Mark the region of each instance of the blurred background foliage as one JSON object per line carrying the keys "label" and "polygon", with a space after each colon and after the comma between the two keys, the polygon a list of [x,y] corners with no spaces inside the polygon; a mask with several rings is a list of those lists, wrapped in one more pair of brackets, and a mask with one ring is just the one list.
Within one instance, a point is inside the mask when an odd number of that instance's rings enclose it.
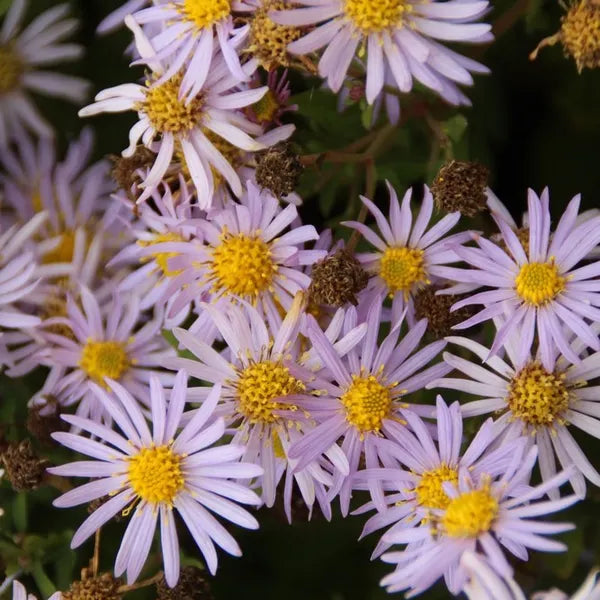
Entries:
{"label": "blurred background foliage", "polygon": [[[476,77],[475,85],[465,91],[473,103],[473,108],[450,108],[422,91],[402,98],[403,116],[401,127],[386,131],[383,117],[372,131],[384,131],[375,159],[378,203],[388,206],[382,183],[387,178],[401,192],[411,185],[429,183],[446,157],[479,161],[491,170],[490,186],[519,218],[526,205],[526,188],[531,187],[538,192],[549,185],[555,218],[574,194],[582,192],[584,208],[598,207],[600,118],[600,71],[585,71],[579,76],[573,62],[563,56],[560,46],[543,50],[535,63],[527,58],[540,39],[556,32],[564,9],[554,0],[516,0],[520,17],[488,47],[466,47],[466,53],[490,66],[491,75]],[[220,553],[220,570],[212,582],[215,599],[259,598],[265,600],[372,600],[388,597],[377,582],[390,569],[380,561],[369,562],[375,535],[357,543],[364,518],[354,517],[327,522],[317,513],[308,524],[301,509],[293,526],[288,525],[281,509],[261,510],[259,532],[235,531],[245,555],[237,560]],[[86,509],[52,509],[51,501],[58,493],[49,486],[27,494],[16,494],[5,480],[0,487],[0,504],[6,512],[0,519],[0,554],[7,572],[22,571],[21,579],[33,589],[34,582],[45,597],[56,588],[65,589],[93,554],[93,541],[88,542],[75,553],[68,549],[73,526],[86,517]],[[542,589],[558,584],[567,591],[574,590],[592,565],[600,563],[599,491],[591,486],[587,500],[560,516],[561,520],[574,520],[578,529],[562,537],[570,545],[567,555],[534,554],[529,562],[517,565],[520,582],[528,589]],[[365,126],[371,113],[361,101],[351,105],[340,115],[335,97],[319,88],[319,81],[291,75],[299,112],[291,117],[299,126],[294,141],[304,155],[344,148],[371,132]],[[84,60],[64,69],[91,79],[93,92],[140,77],[142,69],[130,71],[124,51],[131,39],[126,29],[99,39],[94,32],[100,19],[121,4],[123,0],[70,0],[74,12],[83,22],[77,40],[88,48]],[[335,164],[322,160],[304,173],[300,191],[304,198],[303,218],[319,226],[336,226],[340,220],[357,217],[358,195],[365,190],[365,173],[362,164]],[[36,376],[17,381],[0,378],[0,425],[7,440],[25,438],[26,401],[42,384]],[[97,133],[96,157],[117,153],[127,145],[127,133],[135,115],[104,115],[89,121]],[[40,104],[58,132],[58,142],[63,148],[82,126],[73,107],[44,98]],[[124,525],[115,522],[103,529],[101,568],[111,570]],[[497,0],[487,18],[494,23],[515,6],[514,0]],[[196,564],[193,542],[183,527],[179,534],[190,564]],[[32,0],[31,16],[56,4],[58,0]],[[588,457],[598,455],[598,443],[583,437],[579,440]],[[441,585],[423,596],[432,600],[449,595]],[[62,450],[49,451],[56,463],[71,459]],[[130,594],[132,598],[154,597],[152,588]],[[466,226],[487,229],[489,222],[466,220]],[[159,566],[149,561],[145,572],[152,576]],[[11,0],[0,0],[0,15],[9,5]]]}

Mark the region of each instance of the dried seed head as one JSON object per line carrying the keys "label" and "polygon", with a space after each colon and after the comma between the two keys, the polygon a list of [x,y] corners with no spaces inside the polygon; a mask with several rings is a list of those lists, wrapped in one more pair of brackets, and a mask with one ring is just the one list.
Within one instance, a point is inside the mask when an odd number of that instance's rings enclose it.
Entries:
{"label": "dried seed head", "polygon": [[140,169],[151,166],[157,156],[152,151],[143,146],[138,146],[132,157],[125,157],[112,155],[109,157],[113,163],[113,168],[111,172],[113,178],[120,188],[129,191],[134,184],[139,183],[141,179],[137,172]]}
{"label": "dried seed head", "polygon": [[443,289],[439,286],[429,285],[418,291],[414,298],[415,312],[416,319],[428,318],[427,330],[434,338],[439,339],[451,334],[451,328],[457,324],[472,316],[474,311],[468,306],[450,313],[451,306],[460,300],[465,296],[449,295],[436,295],[437,290]]}
{"label": "dried seed head", "polygon": [[48,460],[39,457],[32,447],[30,440],[26,439],[20,442],[8,444],[1,454],[2,461],[4,465],[7,479],[11,482],[13,489],[18,492],[36,489],[40,484],[44,475]]}
{"label": "dried seed head", "polygon": [[431,189],[437,208],[449,212],[457,211],[466,216],[472,217],[485,209],[487,200],[485,191],[488,183],[489,171],[486,167],[478,163],[458,161],[453,160],[442,167],[433,182]]}
{"label": "dried seed head", "polygon": [[284,197],[293,192],[296,188],[304,168],[297,155],[292,150],[290,144],[285,142],[281,142],[264,151],[257,153],[256,158],[256,181],[261,187],[269,189],[277,198]]}
{"label": "dried seed head", "polygon": [[29,406],[26,426],[31,435],[39,441],[43,446],[50,446],[54,443],[51,437],[52,432],[67,430],[68,425],[60,417],[60,405],[55,397],[51,395],[46,395],[44,404]]}
{"label": "dried seed head", "polygon": [[368,282],[368,275],[354,256],[347,249],[340,249],[334,254],[315,264],[312,270],[312,279],[309,289],[310,300],[315,303],[339,307],[343,306],[348,302],[356,306],[357,302],[356,295],[365,288]]}
{"label": "dried seed head", "polygon": [[178,583],[174,588],[169,588],[163,578],[156,586],[158,600],[213,600],[214,597],[211,591],[209,582],[205,579],[203,571],[193,566],[188,566],[181,570]]}
{"label": "dried seed head", "polygon": [[121,582],[119,579],[114,579],[110,573],[104,573],[96,577],[86,577],[86,572],[84,569],[81,581],[76,581],[72,583],[68,591],[62,593],[62,600],[120,600],[121,596],[118,592]]}

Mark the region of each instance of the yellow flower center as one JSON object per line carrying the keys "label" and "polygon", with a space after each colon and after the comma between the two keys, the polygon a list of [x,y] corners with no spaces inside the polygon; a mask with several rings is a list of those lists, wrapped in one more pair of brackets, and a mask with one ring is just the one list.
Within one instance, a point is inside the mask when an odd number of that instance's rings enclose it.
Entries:
{"label": "yellow flower center", "polygon": [[71,263],[73,259],[75,242],[75,231],[71,230],[66,230],[61,234],[59,243],[54,249],[48,252],[43,256],[42,261],[44,264],[59,263]]}
{"label": "yellow flower center", "polygon": [[137,455],[133,456],[129,459],[128,475],[131,486],[138,497],[151,504],[165,504],[172,505],[175,498],[184,486],[184,479],[181,462],[183,458],[175,452],[167,445],[142,448]]}
{"label": "yellow flower center", "polygon": [[451,537],[475,537],[490,530],[494,520],[498,513],[499,508],[497,500],[491,495],[489,484],[485,484],[481,489],[463,493],[455,498],[451,499],[441,520],[442,531]]}
{"label": "yellow flower center", "polygon": [[344,0],[344,12],[347,18],[351,20],[357,29],[358,29],[365,35],[376,33],[401,26],[406,13],[411,11],[412,7],[406,0]]}
{"label": "yellow flower center", "polygon": [[246,51],[252,54],[258,61],[260,65],[270,72],[280,66],[285,67],[291,67],[290,55],[287,50],[288,45],[299,38],[303,34],[299,28],[276,24],[268,17],[271,11],[290,8],[290,4],[280,0],[263,0],[262,6],[255,11],[250,26],[249,45]]}
{"label": "yellow flower center", "polygon": [[593,0],[583,0],[573,5],[562,19],[560,35],[561,42],[566,53],[572,56],[576,63],[579,73],[585,68],[598,68],[600,64],[600,5]]}
{"label": "yellow flower center", "polygon": [[297,406],[286,403],[279,402],[275,399],[300,393],[306,388],[303,383],[291,375],[288,368],[279,362],[269,360],[251,364],[240,373],[236,385],[238,405],[238,411],[252,423],[273,423],[280,418],[273,412],[279,410],[297,410]]}
{"label": "yellow flower center", "polygon": [[105,341],[97,342],[89,339],[82,351],[79,363],[79,365],[93,381],[108,388],[103,378],[106,377],[117,381],[130,366],[131,362],[122,343],[114,341]]}
{"label": "yellow flower center", "polygon": [[532,362],[515,375],[509,385],[508,405],[513,415],[528,424],[534,426],[550,426],[555,420],[560,419],[561,413],[569,407],[569,392],[565,384],[565,375],[561,373],[553,373],[546,371],[540,363]]}
{"label": "yellow flower center", "polygon": [[0,46],[0,95],[10,92],[19,86],[21,77],[23,73],[24,66],[18,55],[10,48],[6,46]]}
{"label": "yellow flower center", "polygon": [[423,255],[423,250],[404,247],[388,247],[380,259],[379,274],[386,284],[391,296],[398,292],[402,292],[406,298],[411,293],[418,284],[425,284],[429,283],[427,277]]}
{"label": "yellow flower center", "polygon": [[214,291],[223,290],[230,294],[257,299],[259,294],[269,289],[278,266],[274,263],[269,245],[259,237],[251,237],[244,234],[237,234],[231,235],[226,232],[222,236],[222,243],[214,249],[212,254],[211,277],[214,281]]}
{"label": "yellow flower center", "polygon": [[565,287],[565,278],[559,274],[558,269],[553,261],[543,263],[527,263],[522,266],[515,280],[515,284],[517,293],[526,303],[538,307],[554,299]]}
{"label": "yellow flower center", "polygon": [[389,388],[381,384],[377,378],[373,375],[364,376],[352,375],[352,383],[340,399],[346,411],[346,420],[363,433],[370,432],[379,432],[381,428],[383,419],[389,415],[392,404],[392,395]]}
{"label": "yellow flower center", "polygon": [[258,102],[254,103],[251,107],[257,120],[261,123],[271,123],[274,119],[280,106],[275,95],[272,90],[269,89],[265,94]]}
{"label": "yellow flower center", "polygon": [[[180,254],[176,252],[156,252],[151,255],[151,257],[142,257],[141,262],[146,262],[153,258],[154,258],[162,272],[167,277],[175,277],[180,274],[181,274],[182,270],[171,270],[169,267],[169,259],[174,258]],[[145,247],[168,242],[181,242],[185,239],[180,235],[174,232],[170,232],[165,234],[157,234],[152,241],[138,240],[138,245]]]}
{"label": "yellow flower center", "polygon": [[179,91],[183,75],[177,74],[167,81],[153,88],[151,80],[146,81],[147,91],[145,100],[136,106],[136,110],[145,113],[156,131],[163,133],[184,134],[195,128],[202,119],[204,102],[201,94],[188,103],[183,99],[179,99]]}
{"label": "yellow flower center", "polygon": [[231,14],[231,0],[184,0],[183,5],[179,10],[188,20],[193,21],[196,26],[200,29],[212,26],[218,22]]}
{"label": "yellow flower center", "polygon": [[446,509],[450,503],[450,499],[447,495],[443,488],[443,483],[448,482],[456,484],[458,481],[458,475],[457,470],[442,463],[440,467],[423,473],[419,482],[415,489],[416,495],[416,499],[419,505],[429,508],[442,509]]}

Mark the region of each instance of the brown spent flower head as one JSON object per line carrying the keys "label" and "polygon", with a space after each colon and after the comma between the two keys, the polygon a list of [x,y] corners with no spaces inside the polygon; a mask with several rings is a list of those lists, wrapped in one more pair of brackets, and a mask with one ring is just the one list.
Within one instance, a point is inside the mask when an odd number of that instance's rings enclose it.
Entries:
{"label": "brown spent flower head", "polygon": [[260,152],[256,154],[256,181],[263,188],[269,189],[277,198],[284,197],[293,192],[296,188],[304,168],[299,159],[296,153],[293,152],[289,143],[285,142],[280,142],[272,147]]}
{"label": "brown spent flower head", "polygon": [[144,146],[138,146],[134,154],[130,157],[125,157],[113,155],[109,156],[113,163],[113,167],[111,174],[120,189],[127,191],[135,184],[141,182],[142,178],[136,173],[141,168],[152,166],[156,156],[153,152]]}
{"label": "brown spent flower head", "polygon": [[18,492],[32,490],[38,488],[43,478],[48,462],[45,458],[40,458],[34,450],[29,439],[25,439],[17,443],[10,443],[2,451],[1,458],[5,468],[6,477],[10,482],[14,490]]}
{"label": "brown spent flower head", "polygon": [[465,320],[474,314],[474,309],[471,307],[465,307],[450,313],[451,306],[465,296],[453,295],[436,295],[436,292],[443,288],[440,286],[428,285],[418,291],[414,298],[415,314],[417,320],[428,318],[427,331],[436,339],[440,339],[451,334],[453,326]]}
{"label": "brown spent flower head", "polygon": [[88,577],[86,568],[82,572],[82,579],[78,581],[73,582],[67,592],[62,592],[62,600],[120,600],[122,596],[118,591],[122,581],[114,578],[110,573],[103,573],[96,577]]}
{"label": "brown spent flower head", "polygon": [[58,431],[64,431],[68,428],[68,424],[60,418],[60,405],[57,399],[50,394],[45,397],[45,404],[34,405],[29,407],[26,424],[29,433],[40,443],[45,446],[52,446],[54,442],[51,436],[52,433]]}
{"label": "brown spent flower head", "polygon": [[311,274],[312,279],[309,289],[309,297],[311,302],[338,307],[342,307],[348,302],[354,305],[358,303],[356,295],[365,288],[368,282],[368,275],[354,255],[346,249],[341,249],[314,265]]}
{"label": "brown spent flower head", "polygon": [[431,191],[438,209],[448,212],[458,211],[465,216],[472,217],[485,209],[487,205],[487,197],[485,192],[488,184],[489,170],[484,166],[475,162],[457,161],[453,160],[441,167],[431,186]]}
{"label": "brown spent flower head", "polygon": [[560,42],[566,55],[571,56],[575,61],[579,74],[585,68],[598,68],[600,64],[600,0],[581,0],[570,5],[566,15],[561,18],[561,27],[557,33],[542,40],[530,55],[531,60],[535,59],[540,49],[547,46],[552,46]]}
{"label": "brown spent flower head", "polygon": [[187,566],[181,570],[178,583],[174,588],[169,588],[165,582],[164,578],[156,584],[157,596],[157,600],[213,600],[214,597],[211,591],[209,582],[205,579],[203,571],[198,568],[191,566]]}

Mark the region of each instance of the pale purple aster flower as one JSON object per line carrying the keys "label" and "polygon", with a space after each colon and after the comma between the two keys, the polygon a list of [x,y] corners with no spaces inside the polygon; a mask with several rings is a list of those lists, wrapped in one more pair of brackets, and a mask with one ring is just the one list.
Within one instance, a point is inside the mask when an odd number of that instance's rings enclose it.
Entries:
{"label": "pale purple aster flower", "polygon": [[525,595],[515,580],[511,577],[503,578],[488,564],[485,557],[476,552],[466,551],[461,558],[461,566],[467,574],[467,579],[463,591],[469,600],[527,600]]}
{"label": "pale purple aster flower", "polygon": [[383,91],[385,81],[392,76],[392,84],[403,92],[410,92],[415,80],[436,92],[450,103],[457,103],[466,100],[455,84],[471,85],[473,81],[470,72],[488,72],[484,66],[445,47],[433,40],[478,43],[492,40],[491,25],[472,22],[488,11],[488,1],[478,0],[423,3],[399,0],[374,4],[369,0],[298,0],[296,8],[272,13],[272,19],[278,23],[297,27],[315,25],[314,30],[288,45],[290,53],[304,55],[327,46],[319,62],[319,72],[334,92],[339,92],[354,57],[366,57],[366,99],[371,105]]}
{"label": "pale purple aster flower", "polygon": [[27,129],[42,137],[53,137],[53,130],[49,123],[42,118],[29,96],[28,92],[64,99],[70,102],[82,103],[87,94],[88,82],[77,77],[38,69],[49,64],[77,59],[82,55],[83,47],[72,43],[63,43],[64,39],[78,28],[77,19],[64,18],[69,11],[69,3],[58,4],[39,15],[23,30],[19,32],[28,4],[28,0],[13,0],[4,17],[0,32],[0,61],[2,65],[2,74],[0,78],[0,148],[5,148],[11,139]]}
{"label": "pale purple aster flower", "polygon": [[376,251],[357,255],[358,259],[372,276],[366,291],[367,295],[384,293],[393,299],[392,308],[392,324],[400,319],[406,308],[409,323],[414,323],[414,295],[424,286],[440,281],[442,265],[459,260],[454,250],[455,246],[470,238],[468,233],[464,232],[443,238],[457,223],[461,217],[459,211],[445,216],[431,228],[427,229],[432,216],[434,203],[432,195],[427,187],[420,210],[414,222],[411,207],[412,189],[407,190],[400,206],[396,192],[388,182],[388,189],[390,196],[389,220],[374,203],[365,197],[360,198],[375,218],[380,235],[371,230],[367,225],[353,221],[344,222],[343,224],[356,230],[374,247]]}
{"label": "pale purple aster flower", "polygon": [[249,30],[248,24],[236,28],[233,17],[233,11],[244,9],[244,3],[237,0],[173,0],[143,9],[132,14],[133,19],[140,25],[161,25],[156,35],[150,37],[150,42],[159,57],[170,64],[157,81],[158,86],[177,75],[180,79],[179,97],[189,102],[193,100],[203,88],[208,78],[214,60],[218,56],[223,58],[230,75],[239,82],[248,80],[251,74],[240,65],[239,50],[246,40]]}
{"label": "pale purple aster flower", "polygon": [[[134,31],[138,51],[151,70],[144,85],[126,84],[104,90],[95,97],[96,102],[80,111],[82,117],[108,112],[138,111],[139,120],[130,131],[130,145],[122,154],[127,157],[134,155],[139,140],[157,154],[154,164],[141,186],[145,189],[137,202],[147,199],[163,178],[175,154],[180,153],[197,190],[198,202],[201,208],[210,208],[215,185],[213,170],[226,180],[237,197],[243,193],[239,177],[227,159],[209,138],[222,139],[236,147],[249,152],[266,148],[252,137],[262,135],[262,128],[244,117],[239,110],[260,100],[267,91],[267,86],[239,91],[238,82],[229,72],[224,59],[215,59],[202,88],[194,98],[187,102],[179,97],[180,76],[176,75],[164,82],[157,83],[169,67],[165,62],[157,58],[151,45],[140,28],[130,17],[125,22]],[[249,75],[256,69],[256,62],[250,61],[242,67]]]}
{"label": "pale purple aster flower", "polygon": [[216,573],[218,561],[215,544],[230,554],[240,556],[241,550],[233,537],[211,513],[246,528],[258,529],[257,520],[237,503],[259,505],[259,499],[247,486],[233,482],[231,478],[250,479],[262,474],[259,466],[238,462],[245,447],[232,444],[214,446],[225,434],[224,420],[213,418],[220,394],[220,386],[214,387],[202,406],[180,431],[187,390],[187,374],[179,371],[167,404],[165,391],[156,376],[150,377],[151,432],[137,402],[119,383],[109,380],[110,395],[95,383],[90,386],[104,410],[112,415],[122,434],[109,429],[95,421],[71,415],[62,415],[68,423],[96,437],[97,441],[73,433],[59,432],[52,434],[55,440],[70,449],[96,459],[71,463],[49,469],[54,475],[92,478],[91,482],[82,485],[55,499],[54,506],[65,508],[85,504],[100,498],[108,499],[86,519],[73,536],[70,548],[77,548],[105,523],[119,513],[127,516],[136,508],[123,537],[115,562],[115,575],[125,574],[130,585],[138,578],[150,550],[158,521],[160,525],[161,546],[166,582],[171,588],[177,584],[180,570],[179,545],[174,515],[174,509],[181,516],[202,554],[210,574]]}
{"label": "pale purple aster flower", "polygon": [[482,304],[485,308],[453,329],[464,329],[493,318],[508,315],[496,334],[489,356],[495,355],[509,334],[515,331],[520,331],[520,357],[524,358],[531,349],[536,331],[546,366],[553,343],[568,360],[576,363],[581,359],[569,346],[570,332],[594,350],[600,350],[600,341],[586,320],[600,321],[600,297],[598,279],[600,272],[600,261],[577,267],[600,242],[600,215],[576,225],[580,196],[575,196],[568,205],[555,230],[551,233],[551,221],[548,190],[544,189],[540,198],[530,189],[528,195],[529,219],[529,236],[528,249],[524,248],[517,235],[504,219],[493,215],[507,250],[478,235],[474,236],[479,247],[456,246],[454,250],[459,257],[469,265],[468,269],[441,267],[442,275],[463,284],[479,287],[485,286],[492,289],[472,295],[454,304],[453,309],[473,304]]}
{"label": "pale purple aster flower", "polygon": [[[201,339],[205,336],[194,335],[182,329],[175,329],[174,334],[183,347],[195,355],[195,359],[175,358],[166,363],[174,368],[185,368],[190,375],[204,381],[223,386],[221,400],[215,414],[224,417],[233,434],[232,443],[243,443],[247,446],[242,459],[261,465],[264,472],[256,484],[261,490],[261,497],[267,506],[273,506],[276,496],[276,489],[283,478],[284,509],[290,522],[294,482],[310,512],[316,500],[327,519],[331,518],[330,504],[326,497],[326,487],[331,486],[333,466],[324,460],[308,462],[303,469],[297,471],[295,461],[289,459],[288,453],[290,445],[299,438],[302,432],[311,427],[310,414],[312,407],[322,401],[306,391],[308,383],[313,377],[312,372],[302,365],[299,337],[304,301],[302,295],[298,294],[291,309],[277,327],[269,326],[259,312],[247,304],[223,308],[207,306],[206,311],[226,343],[228,349],[221,355]],[[337,445],[325,449],[328,460],[344,469],[347,465]],[[188,400],[204,402],[211,388],[198,387],[189,389]]]}
{"label": "pale purple aster flower", "polygon": [[[311,315],[305,332],[320,363],[312,366],[316,377],[311,384],[312,390],[322,390],[318,404],[310,412],[317,425],[291,446],[290,457],[298,461],[297,468],[302,468],[317,458],[333,444],[339,441],[350,466],[350,473],[336,471],[330,496],[334,497],[339,493],[342,514],[347,514],[353,487],[353,478],[359,467],[360,460],[363,455],[368,469],[389,465],[391,447],[396,447],[387,440],[399,427],[407,424],[399,409],[404,408],[431,413],[432,407],[405,404],[404,396],[418,390],[448,371],[449,367],[442,362],[426,367],[439,354],[446,344],[442,339],[416,351],[426,330],[426,320],[421,320],[399,341],[402,320],[396,324],[382,342],[378,344],[381,321],[382,297],[376,297],[370,306],[360,342],[342,357]],[[357,331],[357,312],[352,306],[347,312],[344,327],[345,333]],[[381,486],[373,485],[370,490],[377,506],[385,507]]]}
{"label": "pale purple aster flower", "polygon": [[[466,468],[475,478],[485,473],[494,477],[503,474],[510,461],[515,450],[519,451],[526,442],[524,438],[513,440],[495,449],[493,443],[498,435],[494,428],[492,419],[487,419],[464,452],[460,452],[463,439],[463,422],[458,401],[448,407],[442,398],[438,396],[435,409],[430,412],[437,420],[435,433],[429,430],[428,423],[409,410],[401,409],[401,414],[408,425],[403,426],[393,422],[387,424],[386,437],[398,447],[396,453],[401,465],[367,469],[357,472],[355,488],[361,487],[378,492],[374,482],[382,481],[387,492],[383,502],[380,496],[352,513],[361,514],[374,509],[381,510],[366,522],[361,538],[383,527],[392,525],[388,533],[417,527],[428,522],[432,515],[431,511],[445,509],[450,503],[450,498],[445,490],[445,483],[457,484],[460,471]],[[381,538],[374,551],[372,558],[377,558],[392,545]],[[390,448],[390,454],[394,454],[394,448]]]}
{"label": "pale purple aster flower", "polygon": [[419,527],[398,530],[384,534],[383,539],[386,543],[407,545],[404,550],[389,552],[381,556],[384,562],[395,564],[395,571],[384,578],[381,583],[391,592],[407,590],[410,597],[423,592],[443,576],[450,593],[457,594],[464,588],[468,577],[460,560],[465,552],[482,551],[487,563],[503,578],[512,577],[513,570],[505,556],[505,550],[522,560],[528,560],[528,549],[549,552],[560,552],[566,549],[566,544],[543,537],[572,530],[573,524],[535,520],[531,518],[553,513],[570,506],[580,499],[576,494],[559,500],[537,501],[551,490],[561,486],[569,477],[569,472],[563,472],[534,488],[529,485],[532,470],[537,460],[537,448],[533,447],[526,452],[523,444],[521,451],[514,447],[510,463],[501,475],[495,476],[484,473],[476,477],[466,469],[459,471],[457,484],[444,483],[444,491],[451,500],[445,509],[432,509],[430,520]]}
{"label": "pale purple aster flower", "polygon": [[[81,287],[78,301],[69,294],[67,298],[66,317],[54,317],[44,322],[44,334],[47,345],[29,359],[51,368],[48,378],[52,379],[55,371],[62,375],[54,391],[59,403],[64,406],[77,405],[77,414],[97,421],[110,420],[111,415],[104,412],[103,406],[91,392],[89,386],[90,381],[106,386],[106,378],[117,380],[142,404],[147,404],[149,375],[156,374],[164,385],[170,385],[174,375],[161,369],[166,359],[175,355],[175,351],[170,347],[162,335],[163,315],[159,310],[149,321],[140,310],[140,299],[135,295],[115,294],[107,306],[101,308],[94,294],[85,287]],[[49,328],[53,325],[63,325],[70,334],[53,333]]]}
{"label": "pale purple aster flower", "polygon": [[168,0],[126,0],[122,6],[108,14],[100,23],[97,28],[97,33],[101,35],[110,33],[118,29],[124,25],[125,18],[129,15],[151,4],[157,5]]}
{"label": "pale purple aster flower", "polygon": [[[172,252],[181,254],[170,260],[170,268],[182,272],[173,278],[166,292],[167,297],[180,292],[171,309],[170,317],[191,301],[201,299],[211,303],[221,300],[220,306],[244,300],[260,308],[273,325],[278,322],[280,307],[288,311],[296,292],[309,289],[310,279],[301,269],[304,265],[313,264],[325,256],[324,250],[303,250],[304,243],[319,239],[318,233],[313,225],[300,225],[288,231],[284,231],[297,220],[298,210],[291,204],[282,209],[278,201],[267,190],[261,191],[252,182],[247,182],[245,193],[239,203],[231,202],[223,209],[211,212],[206,218],[194,221],[198,229],[197,238],[205,240],[203,244],[179,242],[157,244],[151,251]],[[195,331],[204,329],[204,321],[201,313],[199,322],[192,327]]]}
{"label": "pale purple aster flower", "polygon": [[538,445],[540,473],[545,481],[556,475],[556,457],[563,468],[572,467],[570,481],[575,492],[583,497],[586,489],[584,477],[596,485],[600,485],[600,474],[592,465],[570,432],[571,426],[600,439],[599,396],[600,387],[592,382],[600,377],[600,352],[587,355],[580,340],[571,343],[571,351],[581,358],[574,364],[560,354],[540,345],[538,356],[521,356],[522,337],[515,332],[503,345],[506,355],[506,360],[494,355],[483,367],[480,363],[489,355],[489,349],[474,341],[463,337],[447,337],[447,341],[474,353],[479,360],[472,362],[449,352],[444,353],[444,361],[461,377],[443,378],[432,383],[431,387],[453,389],[480,397],[480,399],[464,402],[461,408],[464,416],[468,417],[489,414],[499,415],[495,424],[496,431],[508,439],[523,435]]}

